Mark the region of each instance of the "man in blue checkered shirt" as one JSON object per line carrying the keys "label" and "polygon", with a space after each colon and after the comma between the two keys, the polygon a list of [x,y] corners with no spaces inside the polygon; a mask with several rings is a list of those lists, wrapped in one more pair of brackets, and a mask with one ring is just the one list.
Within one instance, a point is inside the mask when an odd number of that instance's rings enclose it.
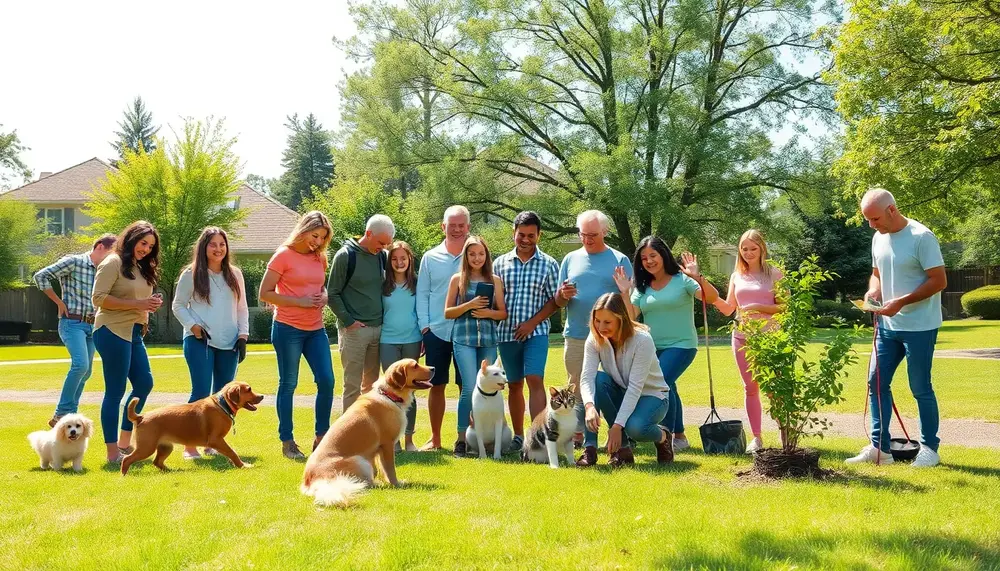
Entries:
{"label": "man in blue checkered shirt", "polygon": [[493,273],[503,281],[508,318],[499,324],[498,333],[499,351],[509,384],[509,408],[514,434],[512,450],[520,450],[523,446],[523,432],[525,405],[523,386],[527,380],[529,395],[529,413],[532,420],[546,408],[544,373],[548,354],[549,316],[558,309],[554,298],[557,292],[559,264],[536,246],[541,233],[541,221],[536,213],[528,211],[517,215],[514,220],[513,239],[516,246],[513,250],[496,258],[493,264]]}
{"label": "man in blue checkered shirt", "polygon": [[[58,332],[70,355],[71,363],[54,416],[49,420],[49,426],[53,427],[63,415],[76,413],[86,380],[91,376],[93,358],[95,351],[93,336],[94,308],[91,299],[96,269],[108,254],[112,253],[116,239],[115,235],[107,234],[94,241],[91,251],[85,253],[65,256],[53,264],[38,271],[33,277],[35,283],[57,306],[59,319]],[[52,285],[53,281],[59,281],[62,297],[56,295]]]}

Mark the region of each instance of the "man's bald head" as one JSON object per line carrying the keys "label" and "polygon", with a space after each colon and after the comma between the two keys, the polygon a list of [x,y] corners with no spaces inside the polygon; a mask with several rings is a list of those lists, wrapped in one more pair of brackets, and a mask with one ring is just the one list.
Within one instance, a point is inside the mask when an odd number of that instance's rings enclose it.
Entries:
{"label": "man's bald head", "polygon": [[881,188],[872,188],[863,195],[861,202],[861,208],[863,212],[868,206],[884,209],[896,205],[894,197],[888,190]]}
{"label": "man's bald head", "polygon": [[881,188],[872,188],[863,195],[861,202],[861,210],[862,214],[871,227],[880,233],[891,233],[899,230],[906,226],[906,220],[898,210],[894,197],[889,191]]}

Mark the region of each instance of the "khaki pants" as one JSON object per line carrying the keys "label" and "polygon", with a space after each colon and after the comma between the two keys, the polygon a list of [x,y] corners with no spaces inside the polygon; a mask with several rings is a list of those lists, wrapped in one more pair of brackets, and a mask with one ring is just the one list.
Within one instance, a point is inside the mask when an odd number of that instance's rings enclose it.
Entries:
{"label": "khaki pants", "polygon": [[338,327],[338,347],[344,371],[343,411],[346,411],[360,395],[369,391],[379,376],[379,347],[381,331],[381,326],[368,326],[350,330]]}
{"label": "khaki pants", "polygon": [[577,401],[576,409],[578,418],[577,432],[584,432],[584,426],[585,408],[582,401],[581,384],[581,380],[586,340],[580,339],[564,338],[564,366],[567,373],[568,382],[574,384]]}

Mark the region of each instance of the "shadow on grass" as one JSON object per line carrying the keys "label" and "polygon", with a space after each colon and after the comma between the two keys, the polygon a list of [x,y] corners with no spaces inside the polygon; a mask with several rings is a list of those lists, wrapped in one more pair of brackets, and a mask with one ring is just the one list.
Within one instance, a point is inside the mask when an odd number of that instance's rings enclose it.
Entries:
{"label": "shadow on grass", "polygon": [[969,466],[958,464],[954,464],[949,462],[940,466],[948,469],[971,474],[979,476],[983,476],[996,478],[1000,478],[1000,468],[993,468],[977,466]]}
{"label": "shadow on grass", "polygon": [[[223,455],[219,455],[196,458],[192,461],[195,466],[205,466],[209,467],[214,471],[225,471],[237,469],[229,459]],[[240,459],[245,463],[252,464],[256,464],[259,457],[253,456],[239,455]]]}
{"label": "shadow on grass", "polygon": [[452,457],[451,451],[438,450],[436,451],[412,452],[396,452],[395,457],[395,463],[397,466],[406,465],[422,465],[426,466],[443,465],[447,463],[447,458]]}
{"label": "shadow on grass", "polygon": [[[816,533],[788,538],[778,537],[769,532],[752,531],[737,539],[728,553],[711,553],[706,550],[686,549],[684,553],[658,560],[655,568],[708,568],[771,569],[778,562],[792,566],[823,568],[832,566],[839,560],[838,551],[871,551],[872,568],[877,568],[877,563],[891,559],[902,568],[927,568],[963,561],[972,569],[992,569],[1000,565],[1000,551],[987,543],[980,543],[961,537],[920,532],[865,533],[853,535]],[[852,568],[868,568],[863,564],[848,565]]]}
{"label": "shadow on grass", "polygon": [[73,470],[71,466],[63,468],[62,470],[44,469],[36,465],[28,471],[34,473],[39,473],[52,472],[64,476],[74,476],[87,474],[90,470],[85,466],[78,472]]}

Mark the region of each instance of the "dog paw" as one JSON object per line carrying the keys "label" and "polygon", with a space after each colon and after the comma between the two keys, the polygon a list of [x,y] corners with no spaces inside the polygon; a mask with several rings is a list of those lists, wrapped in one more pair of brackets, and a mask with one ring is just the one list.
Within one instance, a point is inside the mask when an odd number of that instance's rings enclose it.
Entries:
{"label": "dog paw", "polygon": [[549,468],[552,469],[558,469],[561,467],[558,465],[549,465]]}
{"label": "dog paw", "polygon": [[244,462],[240,468],[243,469],[249,469],[254,467],[254,464],[248,462]]}

